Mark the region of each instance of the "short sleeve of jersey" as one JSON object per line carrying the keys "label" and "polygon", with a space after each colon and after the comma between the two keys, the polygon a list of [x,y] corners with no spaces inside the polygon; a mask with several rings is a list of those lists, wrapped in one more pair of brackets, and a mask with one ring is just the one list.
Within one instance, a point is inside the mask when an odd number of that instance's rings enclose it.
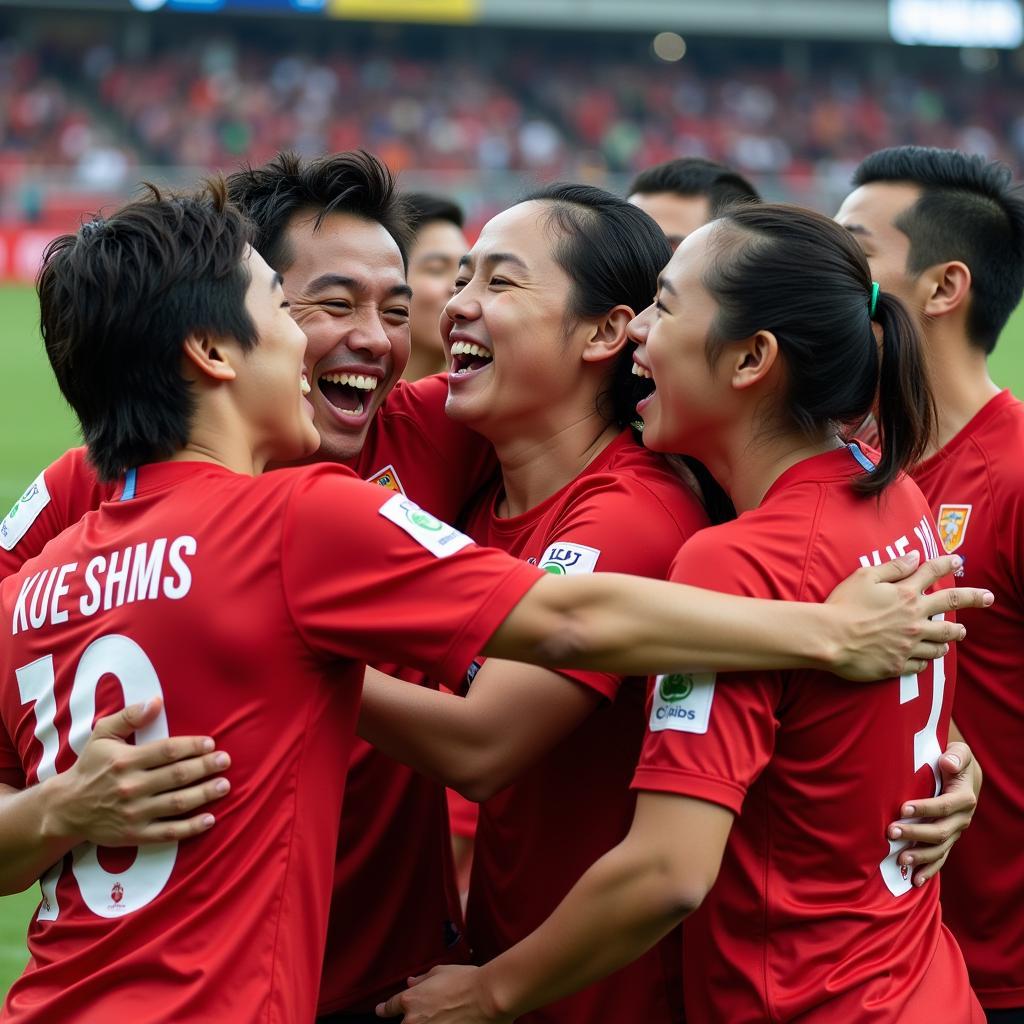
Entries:
{"label": "short sleeve of jersey", "polygon": [[287,503],[281,542],[281,569],[286,599],[295,625],[309,647],[324,654],[373,662],[395,661],[441,677],[461,671],[482,648],[526,592],[542,575],[537,569],[494,549],[483,548],[423,511],[406,497],[358,480],[341,467],[318,466],[302,472]]}
{"label": "short sleeve of jersey", "polygon": [[4,785],[19,789],[24,788],[26,783],[24,771],[21,761],[13,742],[4,723],[0,720],[0,785]]}
{"label": "short sleeve of jersey", "polygon": [[[673,793],[715,803],[739,815],[746,792],[772,758],[777,726],[775,710],[781,695],[780,673],[679,674],[657,677],[650,695],[648,728],[632,788]],[[733,535],[736,523],[703,531],[683,547],[672,569],[671,580],[731,594],[760,597],[777,597],[767,572],[753,552],[747,552]]]}
{"label": "short sleeve of jersey", "polygon": [[[664,579],[680,547],[691,534],[705,525],[703,510],[696,499],[690,501],[680,485],[681,500],[670,510],[655,493],[633,477],[615,481],[609,478],[598,483],[568,507],[545,539],[539,562],[544,571],[569,574],[609,572]],[[622,676],[597,672],[559,669],[559,673],[613,700],[623,680]]]}
{"label": "short sleeve of jersey", "polygon": [[17,572],[27,560],[39,554],[48,542],[91,510],[97,507],[104,497],[104,488],[87,460],[84,448],[75,448],[68,451],[44,470],[31,482],[0,525],[0,579]]}

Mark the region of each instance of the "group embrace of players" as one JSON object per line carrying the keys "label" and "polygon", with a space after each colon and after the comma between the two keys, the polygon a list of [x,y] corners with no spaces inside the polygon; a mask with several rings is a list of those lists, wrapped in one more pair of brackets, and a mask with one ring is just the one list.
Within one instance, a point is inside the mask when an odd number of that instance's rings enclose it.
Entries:
{"label": "group embrace of players", "polygon": [[[38,279],[43,340],[59,386],[78,416],[85,443],[41,472],[0,527],[0,612],[11,630],[0,654],[0,877],[5,893],[41,884],[27,970],[9,992],[0,1020],[15,1022],[364,1022],[385,1017],[444,1024],[522,1020],[537,1024],[1024,1021],[1024,800],[1014,772],[1024,731],[1024,408],[990,381],[985,362],[1024,288],[1024,198],[1005,169],[964,154],[907,147],[869,156],[837,218],[764,203],[741,177],[704,161],[677,161],[640,176],[628,200],[582,184],[547,186],[490,220],[466,254],[458,211],[425,197],[402,197],[377,159],[357,152],[306,162],[287,154],[181,197],[153,193],[52,243]],[[452,859],[445,785],[480,804],[465,923]],[[954,721],[969,745],[945,742]]]}

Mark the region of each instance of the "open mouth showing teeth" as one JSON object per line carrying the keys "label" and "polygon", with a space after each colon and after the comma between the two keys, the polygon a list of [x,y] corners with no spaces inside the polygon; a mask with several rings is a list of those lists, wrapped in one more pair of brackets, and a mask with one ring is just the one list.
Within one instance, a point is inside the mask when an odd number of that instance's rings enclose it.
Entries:
{"label": "open mouth showing teeth", "polygon": [[632,374],[638,377],[646,379],[652,379],[652,374],[647,370],[634,362],[632,366]]}
{"label": "open mouth showing teeth", "polygon": [[470,342],[462,341],[457,341],[451,345],[451,373],[456,376],[471,372],[490,364],[493,360],[493,354],[483,347]]}
{"label": "open mouth showing teeth", "polygon": [[364,410],[364,399],[372,395],[379,383],[377,377],[350,373],[327,373],[318,378],[318,388],[330,404],[341,413],[354,416],[360,416]]}

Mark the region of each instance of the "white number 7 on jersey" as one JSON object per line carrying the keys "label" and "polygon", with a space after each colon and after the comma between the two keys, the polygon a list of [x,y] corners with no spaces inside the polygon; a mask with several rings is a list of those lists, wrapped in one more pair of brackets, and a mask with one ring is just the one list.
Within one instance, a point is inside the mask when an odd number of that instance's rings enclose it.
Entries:
{"label": "white number 7 on jersey", "polygon": [[[931,768],[934,778],[933,797],[941,791],[941,778],[938,768],[938,760],[942,752],[938,736],[938,729],[945,689],[945,660],[940,658],[931,662],[933,675],[931,708],[928,719],[923,728],[914,734],[914,772],[927,765]],[[910,844],[905,840],[889,840],[889,853],[880,863],[879,868],[886,885],[894,896],[901,896],[912,889],[912,872],[897,863],[897,857]],[[900,678],[900,705],[920,697],[919,681],[917,675],[907,675]],[[940,621],[945,616],[939,615],[934,618]],[[921,819],[900,819],[909,822]]]}
{"label": "white number 7 on jersey", "polygon": [[[115,675],[122,688],[126,704],[140,703],[163,695],[155,669],[145,652],[132,639],[114,633],[91,642],[79,661],[70,695],[71,725],[67,743],[77,756],[81,754],[92,730],[96,707],[96,688],[102,676]],[[97,846],[85,843],[72,850],[72,870],[86,906],[98,917],[116,918],[145,906],[165,887],[174,865],[178,846],[177,841],[138,848],[136,858],[131,867],[120,873],[107,872],[99,863]],[[16,670],[22,704],[34,703],[35,735],[44,750],[36,773],[39,782],[55,775],[60,740],[55,723],[56,715],[55,677],[52,657],[48,655]],[[41,878],[42,900],[36,919],[55,920],[60,913],[55,890],[63,868],[63,859]],[[166,714],[162,711],[155,721],[135,734],[140,743],[169,736]]]}

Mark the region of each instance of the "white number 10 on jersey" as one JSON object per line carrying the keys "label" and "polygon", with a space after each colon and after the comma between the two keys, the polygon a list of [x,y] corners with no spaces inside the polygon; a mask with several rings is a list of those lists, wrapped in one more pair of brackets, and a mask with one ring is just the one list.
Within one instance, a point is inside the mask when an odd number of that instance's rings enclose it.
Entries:
{"label": "white number 10 on jersey", "polygon": [[[162,689],[153,664],[136,642],[122,635],[112,634],[93,641],[83,653],[74,676],[69,703],[71,723],[67,741],[75,755],[80,756],[92,731],[96,708],[96,688],[103,675],[114,675],[122,687],[126,706],[162,696]],[[154,899],[166,885],[175,862],[178,844],[171,842],[138,848],[134,863],[122,873],[109,872],[99,863],[97,846],[85,843],[72,850],[72,871],[86,906],[99,917],[116,918],[139,909]],[[16,670],[22,704],[34,703],[35,736],[42,746],[42,756],[36,773],[39,783],[57,774],[56,763],[61,744],[55,722],[57,710],[53,658],[48,655]],[[56,920],[60,912],[55,889],[63,869],[63,859],[41,878],[42,900],[36,919]],[[155,721],[135,734],[139,743],[169,736],[166,716],[163,710]]]}

